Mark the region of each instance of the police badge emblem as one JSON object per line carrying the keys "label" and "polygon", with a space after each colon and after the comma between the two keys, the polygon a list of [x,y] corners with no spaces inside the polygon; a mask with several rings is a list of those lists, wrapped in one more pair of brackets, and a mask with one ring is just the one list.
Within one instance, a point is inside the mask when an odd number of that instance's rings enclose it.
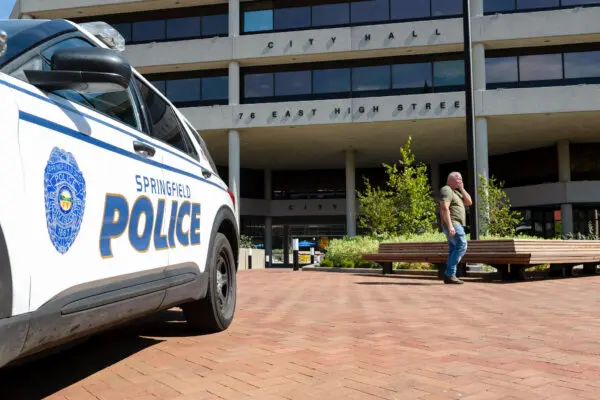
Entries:
{"label": "police badge emblem", "polygon": [[85,208],[86,194],[86,183],[75,159],[72,154],[58,148],[54,147],[51,153],[44,172],[45,198],[45,206],[48,232],[52,243],[59,253],[65,254],[73,244],[79,232]]}

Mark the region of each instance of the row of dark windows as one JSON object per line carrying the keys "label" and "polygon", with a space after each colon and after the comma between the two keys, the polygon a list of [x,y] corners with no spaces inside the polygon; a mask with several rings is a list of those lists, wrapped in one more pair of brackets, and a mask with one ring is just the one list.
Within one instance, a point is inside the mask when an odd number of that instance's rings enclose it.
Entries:
{"label": "row of dark windows", "polygon": [[[461,53],[338,61],[332,62],[254,67],[243,69],[241,79],[241,96],[244,103],[250,103],[396,95],[459,91],[464,89],[464,68]],[[492,51],[486,53],[486,75],[487,89],[522,87],[535,87],[580,84],[600,83],[600,43],[592,44]],[[228,96],[228,83],[227,70],[215,70],[151,75],[147,78],[174,103],[180,107],[227,104]]]}
{"label": "row of dark windows", "polygon": [[[272,0],[255,2],[242,2],[241,7],[241,32],[244,34],[314,29],[359,25],[458,17],[462,16],[462,0]],[[219,36],[228,36],[229,20],[227,5],[214,5],[212,6],[176,8],[135,13],[104,16],[103,20],[113,25],[124,37],[127,44],[181,40]],[[556,9],[600,5],[600,0],[484,0],[484,10],[486,14]],[[86,22],[97,17],[74,18],[74,22]]]}
{"label": "row of dark windows", "polygon": [[[558,182],[558,158],[556,145],[540,148],[490,156],[489,161],[489,173],[504,182],[506,188]],[[295,170],[272,171],[272,199],[277,200],[345,198],[345,169],[328,169],[299,171]],[[572,181],[593,180],[600,180],[600,161],[597,156],[600,151],[600,143],[570,143],[571,171]],[[264,170],[241,168],[241,198],[264,199]],[[367,177],[373,186],[384,186],[388,176],[383,168],[356,168],[356,189],[362,192],[365,188],[363,177]],[[451,171],[459,171],[466,177],[468,173],[466,160],[440,165],[440,185],[443,185],[446,177]],[[224,177],[228,176],[227,167],[218,167],[219,174]],[[433,188],[436,193],[440,188]]]}
{"label": "row of dark windows", "polygon": [[162,19],[129,23],[125,23],[113,24],[112,26],[119,31],[124,38],[127,44],[134,44],[192,39],[220,36],[228,36],[228,14],[220,14],[216,15],[184,17],[168,19]]}
{"label": "row of dark windows", "polygon": [[159,76],[148,76],[151,83],[166,96],[172,103],[178,107],[189,107],[215,105],[228,103],[228,75],[216,75],[218,76],[186,77],[178,79],[163,79]]}
{"label": "row of dark windows", "polygon": [[[242,29],[244,33],[285,31],[305,29],[314,29],[353,25],[386,23],[456,17],[463,16],[462,0],[348,0],[344,1],[334,0],[327,1],[317,0],[298,1],[282,0],[271,0],[259,2],[245,3],[242,7],[243,14]],[[600,0],[484,0],[484,13],[510,12],[530,10],[553,9],[600,4]]]}

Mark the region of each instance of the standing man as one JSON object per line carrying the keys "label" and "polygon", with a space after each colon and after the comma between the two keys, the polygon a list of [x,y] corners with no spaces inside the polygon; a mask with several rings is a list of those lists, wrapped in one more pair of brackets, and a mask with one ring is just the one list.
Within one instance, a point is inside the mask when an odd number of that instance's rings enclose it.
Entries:
{"label": "standing man", "polygon": [[467,243],[466,234],[464,228],[466,224],[466,211],[465,207],[471,206],[472,200],[470,196],[464,188],[462,177],[459,172],[451,172],[447,179],[447,185],[441,188],[440,195],[441,199],[440,204],[440,214],[442,222],[442,228],[448,239],[449,252],[447,265],[444,280],[444,284],[464,284],[456,276],[457,265],[467,250]]}

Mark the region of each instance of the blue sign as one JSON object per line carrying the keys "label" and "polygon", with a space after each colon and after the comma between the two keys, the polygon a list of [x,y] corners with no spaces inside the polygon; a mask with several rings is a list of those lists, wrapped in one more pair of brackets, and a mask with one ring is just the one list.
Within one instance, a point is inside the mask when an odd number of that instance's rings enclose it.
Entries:
{"label": "blue sign", "polygon": [[64,254],[68,251],[74,242],[79,232],[84,214],[86,197],[86,182],[73,155],[54,146],[44,172],[45,198],[45,204],[47,227],[51,242],[59,253]]}

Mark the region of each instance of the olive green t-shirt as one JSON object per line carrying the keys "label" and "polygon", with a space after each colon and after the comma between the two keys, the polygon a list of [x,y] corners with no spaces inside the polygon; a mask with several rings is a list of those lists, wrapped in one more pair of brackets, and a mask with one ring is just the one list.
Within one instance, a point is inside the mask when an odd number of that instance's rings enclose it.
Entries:
{"label": "olive green t-shirt", "polygon": [[457,223],[463,226],[467,225],[466,224],[466,212],[464,204],[463,199],[462,193],[458,190],[454,190],[449,186],[447,185],[441,188],[440,195],[441,201],[445,201],[450,203],[449,207],[450,217],[453,224]]}

